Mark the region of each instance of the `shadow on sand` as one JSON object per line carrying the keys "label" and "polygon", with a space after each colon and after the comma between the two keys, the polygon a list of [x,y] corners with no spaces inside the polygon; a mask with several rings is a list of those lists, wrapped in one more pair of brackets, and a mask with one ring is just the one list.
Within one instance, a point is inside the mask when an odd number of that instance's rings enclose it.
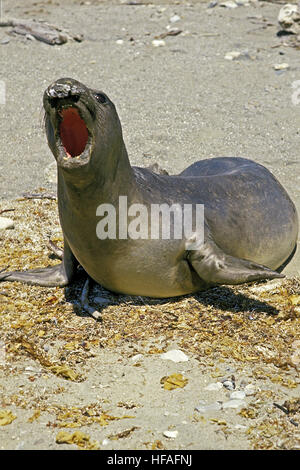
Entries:
{"label": "shadow on sand", "polygon": [[[271,315],[275,315],[280,312],[274,306],[270,305],[266,302],[251,298],[243,293],[234,291],[234,288],[223,286],[214,287],[198,293],[184,296],[161,299],[147,297],[118,294],[108,291],[92,281],[89,296],[89,304],[94,306],[100,313],[106,308],[113,305],[120,307],[123,304],[135,306],[154,306],[175,304],[185,299],[196,300],[199,304],[199,312],[206,307],[212,307],[223,312],[240,313],[263,313]],[[72,304],[76,315],[89,317],[89,314],[83,310],[80,302],[80,297],[83,286],[86,279],[86,274],[80,273],[74,281],[72,285],[65,288],[65,297],[68,302]],[[107,301],[102,305],[94,302],[95,297],[104,297]]]}

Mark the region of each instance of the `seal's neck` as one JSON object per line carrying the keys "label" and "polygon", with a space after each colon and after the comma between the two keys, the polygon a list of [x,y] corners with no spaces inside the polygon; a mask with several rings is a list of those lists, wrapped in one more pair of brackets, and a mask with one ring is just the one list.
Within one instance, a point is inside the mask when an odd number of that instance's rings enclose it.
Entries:
{"label": "seal's neck", "polygon": [[101,163],[100,169],[92,165],[85,168],[72,169],[71,171],[58,167],[58,199],[62,199],[66,202],[71,202],[73,207],[82,208],[83,205],[87,211],[88,205],[94,206],[94,203],[98,204],[107,203],[115,204],[119,196],[126,195],[129,201],[135,201],[138,190],[133,170],[130,164],[126,148],[123,142],[118,152],[114,151],[112,155],[107,156]]}

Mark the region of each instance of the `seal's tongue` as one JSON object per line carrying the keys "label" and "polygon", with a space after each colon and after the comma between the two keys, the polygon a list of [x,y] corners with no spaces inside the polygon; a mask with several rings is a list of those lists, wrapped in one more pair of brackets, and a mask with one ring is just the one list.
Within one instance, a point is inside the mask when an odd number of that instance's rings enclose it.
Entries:
{"label": "seal's tongue", "polygon": [[62,117],[62,120],[60,124],[60,137],[63,145],[68,156],[71,157],[79,156],[84,150],[86,146],[88,139],[88,131],[84,121],[80,116],[76,108],[68,107],[70,108],[62,109],[60,113]]}

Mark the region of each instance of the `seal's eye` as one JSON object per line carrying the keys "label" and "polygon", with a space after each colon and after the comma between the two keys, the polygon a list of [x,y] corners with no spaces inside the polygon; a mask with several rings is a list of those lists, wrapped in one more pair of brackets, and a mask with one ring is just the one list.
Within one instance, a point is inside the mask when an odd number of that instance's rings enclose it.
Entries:
{"label": "seal's eye", "polygon": [[95,97],[99,103],[100,103],[104,104],[108,102],[107,96],[102,93],[97,93],[96,92]]}

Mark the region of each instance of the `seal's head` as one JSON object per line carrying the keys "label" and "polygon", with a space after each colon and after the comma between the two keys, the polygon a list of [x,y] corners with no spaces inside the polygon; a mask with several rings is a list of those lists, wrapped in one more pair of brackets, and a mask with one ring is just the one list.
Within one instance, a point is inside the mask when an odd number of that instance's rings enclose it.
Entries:
{"label": "seal's head", "polygon": [[59,167],[69,172],[76,169],[95,170],[108,160],[115,160],[114,155],[118,154],[123,144],[121,125],[114,105],[103,92],[91,89],[71,78],[62,78],[51,84],[44,93],[43,102],[45,113],[45,125],[49,146],[57,161]]}

